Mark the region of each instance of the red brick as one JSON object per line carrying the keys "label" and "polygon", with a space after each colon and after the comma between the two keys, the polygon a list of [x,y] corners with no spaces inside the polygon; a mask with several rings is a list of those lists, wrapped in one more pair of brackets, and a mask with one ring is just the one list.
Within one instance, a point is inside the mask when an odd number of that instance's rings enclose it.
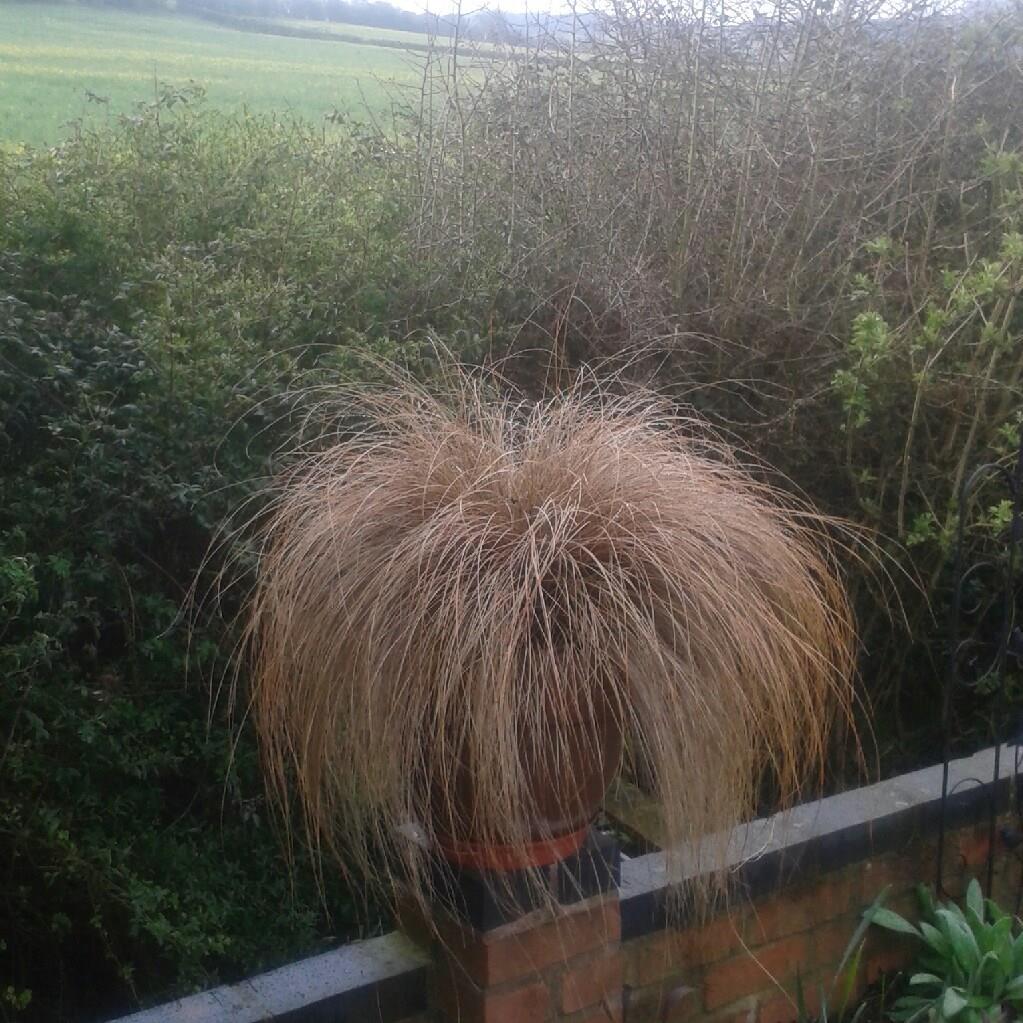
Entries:
{"label": "red brick", "polygon": [[[796,981],[787,984],[785,990],[761,995],[756,1012],[756,1023],[792,1023],[799,1018],[799,1002]],[[821,1005],[830,990],[833,974],[820,973],[805,975],[801,972],[803,995],[803,1006],[808,1016],[814,1017],[819,1015]]]}
{"label": "red brick", "polygon": [[757,1014],[759,1010],[758,998],[746,998],[722,1010],[701,1017],[703,1023],[757,1023]]}
{"label": "red brick", "polygon": [[444,1023],[539,1023],[550,1019],[552,1006],[549,989],[542,981],[516,986],[504,985],[496,989],[482,990],[449,967],[437,971],[434,984],[433,1003]]}
{"label": "red brick", "polygon": [[616,898],[602,897],[570,912],[551,919],[549,914],[535,914],[524,918],[511,927],[482,934],[449,917],[438,922],[440,953],[444,958],[454,960],[480,986],[487,987],[510,980],[530,976],[550,966],[567,961],[578,955],[618,943],[620,936],[619,904]]}
{"label": "red brick", "polygon": [[743,947],[739,917],[732,915],[724,915],[695,928],[690,928],[680,933],[683,959],[687,965],[701,966],[723,960],[734,954]]}
{"label": "red brick", "polygon": [[863,983],[867,984],[874,983],[882,975],[906,968],[914,957],[914,949],[907,943],[904,947],[891,946],[873,951],[866,956],[863,968]]}
{"label": "red brick", "polygon": [[677,974],[682,967],[670,944],[663,940],[664,935],[657,935],[651,938],[630,942],[623,947],[623,976],[624,982],[635,988],[643,988]]}
{"label": "red brick", "polygon": [[700,978],[692,978],[688,984],[677,976],[643,988],[632,988],[628,994],[627,1023],[684,1023],[702,1012],[700,997]]}
{"label": "red brick", "polygon": [[809,944],[807,935],[801,934],[786,938],[748,954],[741,955],[710,967],[706,974],[704,986],[704,1004],[708,1011],[744,997],[772,987],[776,982],[781,983],[795,975],[796,969],[804,964],[808,955]]}
{"label": "red brick", "polygon": [[[920,911],[920,905],[916,890],[911,890],[895,895],[891,895],[882,903],[885,907],[915,923],[919,919]],[[901,943],[914,940],[877,927],[873,927],[868,930],[868,936],[874,940],[888,939]]]}
{"label": "red brick", "polygon": [[764,999],[757,1010],[756,1023],[791,1023],[798,1018],[798,1010],[792,998],[780,993],[775,996]]}
{"label": "red brick", "polygon": [[961,865],[969,867],[986,866],[991,847],[989,832],[986,826],[982,829],[973,829],[960,834],[957,845],[959,858]]}
{"label": "red brick", "polygon": [[[599,1009],[580,1017],[573,1017],[571,1023],[623,1023],[623,1017],[621,1005]],[[631,1016],[629,1023],[633,1023]]]}
{"label": "red brick", "polygon": [[750,925],[747,930],[747,939],[751,945],[760,945],[794,933],[815,928],[822,923],[839,917],[853,909],[859,894],[859,877],[850,873],[830,875],[823,875],[815,884],[792,891],[782,891],[763,902],[750,907]]}
{"label": "red brick", "polygon": [[863,878],[862,898],[865,908],[884,887],[891,886],[893,894],[910,889],[922,880],[931,877],[930,857],[917,850],[917,854],[889,854],[868,861],[862,864]]}
{"label": "red brick", "polygon": [[550,992],[544,983],[537,983],[505,993],[489,992],[486,997],[484,1010],[479,1023],[523,1023],[527,1020],[532,1021],[540,1021],[546,1019],[550,1013]]}
{"label": "red brick", "polygon": [[809,937],[809,954],[806,962],[800,965],[803,973],[815,968],[821,968],[829,977],[834,975],[847,949],[859,922],[859,917],[848,916],[828,923],[813,930]]}
{"label": "red brick", "polygon": [[651,937],[628,943],[625,949],[625,976],[627,982],[637,987],[645,987],[667,977],[728,958],[743,949],[738,920],[728,916],[722,916],[703,924],[680,930],[666,930]]}
{"label": "red brick", "polygon": [[570,1013],[592,1006],[604,1003],[612,1006],[620,1004],[623,981],[622,961],[619,952],[615,948],[610,954],[574,965],[562,975],[561,1007],[563,1012]]}

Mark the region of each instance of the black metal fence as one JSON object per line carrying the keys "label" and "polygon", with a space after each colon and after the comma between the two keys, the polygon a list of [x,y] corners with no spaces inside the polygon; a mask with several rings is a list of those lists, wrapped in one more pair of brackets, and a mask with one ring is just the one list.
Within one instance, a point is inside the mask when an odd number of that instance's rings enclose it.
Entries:
{"label": "black metal fence", "polygon": [[[989,846],[984,880],[988,894],[992,890],[995,856],[998,846],[1023,852],[1023,801],[1018,783],[1013,785],[1015,826],[998,826],[997,783],[1011,771],[1014,784],[1023,766],[1023,721],[1009,688],[1012,672],[1023,655],[1023,634],[1017,624],[1018,579],[1023,495],[1023,434],[1014,461],[982,464],[965,480],[958,495],[948,659],[942,694],[943,774],[936,887],[944,896],[962,895],[945,891],[945,835],[950,801],[963,784],[990,785],[986,810]],[[956,710],[968,702],[982,703],[987,710],[988,740],[996,746],[991,779],[963,778],[951,785],[949,769],[956,729]],[[1003,763],[1002,747],[1007,744],[1012,749],[1011,766]],[[1016,895],[1016,913],[1023,898],[1023,884]]]}

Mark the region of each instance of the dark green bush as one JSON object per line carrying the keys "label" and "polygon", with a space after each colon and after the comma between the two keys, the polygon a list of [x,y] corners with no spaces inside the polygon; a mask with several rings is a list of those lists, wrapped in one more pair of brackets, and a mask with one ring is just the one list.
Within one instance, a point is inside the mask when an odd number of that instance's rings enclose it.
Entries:
{"label": "dark green bush", "polygon": [[912,1023],[924,1019],[938,1023],[973,1023],[1016,1018],[1023,1007],[1023,939],[1018,918],[1003,911],[993,900],[984,898],[979,882],[972,879],[967,888],[963,909],[953,901],[937,902],[928,887],[921,885],[916,888],[922,914],[918,925],[890,910],[879,909],[863,918],[887,930],[918,939],[921,943],[905,994],[897,1000],[888,1016],[894,1023]]}
{"label": "dark green bush", "polygon": [[[373,360],[418,360],[416,345],[391,341],[397,330],[386,318],[396,279],[409,283],[377,162],[356,137],[327,140],[291,123],[203,113],[170,92],[109,135],[79,137],[55,152],[8,158],[0,168],[0,666],[0,863],[5,883],[0,918],[0,1004],[6,1017],[79,1020],[120,1011],[294,957],[368,923],[350,895],[327,877],[321,900],[315,872],[300,854],[289,864],[266,812],[253,739],[244,728],[237,737],[215,692],[230,666],[232,597],[189,614],[189,594],[214,538],[258,509],[259,489],[280,443],[300,435],[303,410],[321,385],[370,374]],[[225,564],[220,547],[196,582],[200,596]]]}

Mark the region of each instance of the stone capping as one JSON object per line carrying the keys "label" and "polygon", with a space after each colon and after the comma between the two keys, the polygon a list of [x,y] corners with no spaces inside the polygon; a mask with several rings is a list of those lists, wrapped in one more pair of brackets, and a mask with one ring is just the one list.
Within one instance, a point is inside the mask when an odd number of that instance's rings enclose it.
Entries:
{"label": "stone capping", "polygon": [[425,999],[425,975],[429,956],[398,931],[383,936],[345,944],[330,952],[303,959],[233,985],[226,985],[121,1018],[117,1023],[255,1023],[266,1020],[283,1020],[289,1023],[319,1023],[323,1021],[343,1021],[351,1018],[397,1020],[421,1010]]}
{"label": "stone capping", "polygon": [[[736,827],[728,837],[727,861],[740,895],[756,898],[819,871],[830,871],[903,847],[915,837],[937,832],[940,823],[943,764],[936,765],[805,804]],[[983,820],[993,797],[999,810],[1007,808],[1016,768],[1014,746],[1002,746],[998,786],[993,785],[996,747],[989,747],[969,757],[950,762],[945,826],[948,830]],[[620,889],[623,943],[666,926],[667,871],[664,852],[658,852],[622,862]],[[684,879],[699,877],[700,848],[679,851],[680,863],[673,864],[673,874]]]}
{"label": "stone capping", "polygon": [[[268,1019],[305,1023],[379,1020],[392,1023],[425,1010],[428,955],[397,931],[379,937],[350,943],[327,953],[304,959],[233,985],[226,985],[122,1018],[115,1023],[257,1023]],[[727,838],[729,865],[741,894],[754,899],[813,872],[834,870],[904,846],[913,838],[939,829],[943,766],[939,764],[812,802],[736,827]],[[1008,806],[1016,768],[1016,746],[1003,746],[998,785],[993,785],[996,746],[949,764],[949,797],[945,822],[948,829],[982,821],[993,798],[1000,811]],[[666,926],[667,868],[663,851],[621,861],[621,941],[639,938]],[[700,876],[700,852],[699,845],[680,852],[683,879]]]}

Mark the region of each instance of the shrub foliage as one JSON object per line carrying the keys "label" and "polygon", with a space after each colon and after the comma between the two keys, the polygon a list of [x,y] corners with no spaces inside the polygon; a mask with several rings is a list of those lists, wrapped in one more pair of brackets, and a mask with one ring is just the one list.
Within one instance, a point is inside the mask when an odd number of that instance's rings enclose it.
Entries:
{"label": "shrub foliage", "polygon": [[[791,478],[821,507],[875,529],[890,560],[888,585],[854,571],[865,657],[862,665],[886,764],[937,755],[935,699],[947,658],[950,547],[957,523],[955,492],[969,470],[984,461],[1009,459],[1019,430],[1023,179],[1019,110],[1023,93],[1018,57],[1023,31],[1019,5],[992,4],[969,11],[942,5],[778,2],[755,19],[729,5],[641,3],[614,4],[602,27],[535,39],[535,49],[496,60],[433,61],[417,116],[416,182],[408,204],[422,250],[441,251],[457,270],[460,301],[469,306],[497,305],[519,322],[518,344],[540,350],[533,376],[557,384],[580,363],[627,353],[634,367],[703,412]],[[1007,519],[1007,493],[992,489],[971,516],[979,543],[995,540]],[[982,631],[1000,615],[986,577],[975,600]],[[977,741],[974,693],[957,711],[956,732]]]}
{"label": "shrub foliage", "polygon": [[301,428],[295,392],[359,372],[355,355],[394,360],[402,353],[371,330],[393,260],[386,203],[376,198],[356,142],[328,145],[295,125],[196,113],[170,92],[110,136],[77,138],[57,151],[7,159],[0,177],[0,281],[0,554],[2,771],[0,785],[0,854],[5,880],[0,926],[4,1008],[48,1019],[112,1012],[296,955],[354,926],[350,898],[327,878],[322,901],[308,863],[287,863],[264,806],[253,744],[244,730],[236,742],[210,685],[225,669],[233,638],[211,613],[190,621],[182,609],[211,542],[258,490],[281,434]]}

